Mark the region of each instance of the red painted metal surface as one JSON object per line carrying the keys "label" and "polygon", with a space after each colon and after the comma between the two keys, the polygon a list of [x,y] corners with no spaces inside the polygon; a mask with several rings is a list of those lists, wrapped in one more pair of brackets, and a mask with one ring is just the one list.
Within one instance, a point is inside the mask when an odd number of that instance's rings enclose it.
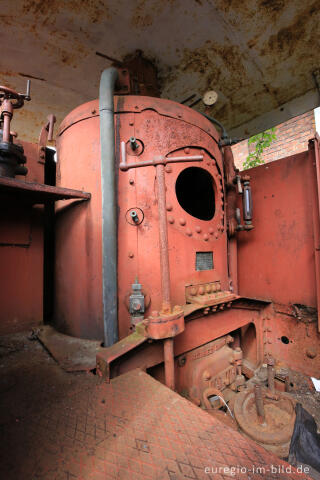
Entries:
{"label": "red painted metal surface", "polygon": [[314,140],[309,142],[309,161],[313,161],[312,160],[314,156],[315,162],[316,178],[316,190],[315,194],[317,199],[313,206],[313,218],[314,240],[315,264],[316,293],[317,295],[318,323],[318,332],[320,332],[320,155],[319,151],[320,147],[320,139],[317,133]]}
{"label": "red painted metal surface", "polygon": [[[230,149],[224,148],[224,171],[222,154],[217,145],[217,134],[207,120],[194,111],[170,101],[155,98],[127,96],[115,98],[115,120],[118,200],[118,307],[120,343],[99,355],[100,366],[106,377],[112,377],[137,367],[152,368],[156,376],[181,391],[199,383],[201,392],[205,386],[191,378],[188,372],[181,376],[177,364],[169,354],[173,349],[175,358],[229,334],[236,335],[232,349],[241,348],[243,355],[242,373],[252,377],[253,369],[267,359],[267,353],[301,371],[315,372],[318,367],[317,355],[311,358],[313,349],[318,349],[318,337],[307,339],[300,324],[294,333],[298,354],[290,347],[283,354],[284,343],[273,337],[280,330],[287,333],[292,327],[290,314],[281,319],[272,301],[290,308],[290,303],[316,307],[315,260],[317,214],[312,221],[310,213],[317,201],[317,187],[315,179],[315,158],[312,151],[250,170],[254,212],[254,228],[251,232],[239,231],[235,216],[238,194],[237,178]],[[75,188],[92,192],[91,201],[77,208],[57,206],[56,322],[64,331],[82,337],[103,338],[101,256],[101,193],[98,104],[94,101],[76,108],[62,123],[58,142],[59,158],[59,182]],[[215,213],[211,220],[195,218],[178,202],[177,179],[190,166],[203,169],[212,176],[215,201]],[[128,306],[131,286],[137,278],[149,300],[146,305],[144,337],[130,341],[132,328]],[[196,270],[196,253],[211,253],[214,267],[207,270]],[[140,221],[135,223],[129,216],[132,211],[138,211]],[[304,341],[308,344],[309,353],[302,354]],[[261,303],[247,300],[243,297],[265,300]],[[132,136],[139,147],[132,149]],[[191,196],[194,192],[192,183],[187,192]],[[314,321],[309,321],[308,328],[314,328]],[[175,336],[173,343],[163,340]],[[77,169],[72,161],[77,157]],[[162,370],[166,359],[165,376]],[[68,228],[68,239],[64,234]]]}
{"label": "red painted metal surface", "polygon": [[269,299],[282,304],[297,303],[315,307],[317,303],[315,280],[314,246],[312,212],[313,208],[317,205],[314,158],[305,152],[300,154],[279,160],[250,170],[254,211],[254,230],[248,233],[242,231],[238,236],[238,272],[239,294],[250,297]]}
{"label": "red painted metal surface", "polygon": [[[236,431],[223,424],[141,371],[136,370],[113,380],[110,384],[95,384],[94,379],[79,377],[70,384],[70,377],[59,375],[58,391],[52,394],[51,378],[44,374],[39,377],[29,372],[28,385],[39,390],[39,404],[35,404],[33,395],[27,393],[23,399],[23,410],[26,414],[3,425],[6,440],[1,449],[0,475],[7,480],[40,478],[44,480],[63,479],[86,480],[106,480],[110,479],[133,480],[149,479],[154,480],[206,480],[231,478],[292,479],[308,479],[307,475],[298,473],[293,467],[282,461]],[[12,388],[10,394],[14,398]]]}
{"label": "red painted metal surface", "polygon": [[[43,312],[43,211],[41,206],[33,206],[24,198],[16,198],[3,191],[0,186],[0,218],[1,224],[0,247],[1,278],[0,283],[0,301],[1,305],[0,316],[0,331],[1,335],[25,330],[42,322]],[[43,165],[38,164],[37,145],[25,142],[21,142],[28,160],[28,172],[24,181],[42,183],[44,179]],[[7,179],[17,184],[18,180]],[[6,182],[6,178],[1,178],[0,182]]]}
{"label": "red painted metal surface", "polygon": [[[119,241],[118,254],[119,333],[121,339],[129,334],[131,325],[126,299],[136,276],[152,301],[146,312],[146,318],[154,311],[161,311],[163,298],[173,306],[185,304],[185,286],[189,284],[203,284],[210,281],[220,281],[222,290],[228,291],[229,287],[227,264],[227,241],[224,223],[222,168],[222,157],[216,142],[217,133],[208,121],[197,113],[176,103],[156,98],[127,96],[115,98],[116,151],[118,164],[123,161],[121,157],[121,142],[127,143],[132,135],[143,144],[143,151],[138,155],[126,148],[126,170],[118,169],[118,200],[119,206],[118,237]],[[101,261],[101,185],[99,155],[99,120],[97,116],[98,106],[96,101],[84,105],[72,112],[62,123],[58,142],[59,174],[59,183],[93,192],[90,203],[74,212],[58,208],[57,225],[57,258],[56,317],[58,324],[69,333],[92,338],[102,338]],[[191,217],[180,205],[175,194],[175,183],[178,176],[185,168],[193,165],[200,167],[212,175],[216,204],[216,212],[211,222]],[[168,255],[165,247],[166,237],[162,243],[164,247],[159,250],[159,231],[164,232],[164,218],[161,222],[163,209],[158,204],[162,196],[157,190],[156,171],[162,167],[166,191],[165,207],[167,219]],[[194,270],[197,252],[214,252],[214,270],[200,271]],[[156,168],[148,163],[155,158],[190,157],[188,160]],[[126,213],[134,208],[140,209],[144,217],[142,224],[134,225],[127,221]],[[67,241],[62,234],[67,227],[69,232]],[[71,160],[77,157],[77,169]],[[140,164],[138,168],[127,168],[133,164]]]}
{"label": "red painted metal surface", "polygon": [[89,200],[91,196],[91,193],[65,188],[52,186],[39,183],[32,183],[6,177],[0,177],[0,193],[13,194],[17,198],[25,199],[35,204],[40,204],[49,201],[53,201],[75,199]]}
{"label": "red painted metal surface", "polygon": [[266,346],[266,353],[271,355],[278,361],[297,371],[317,378],[319,376],[320,362],[319,335],[317,329],[317,313],[315,310],[311,313],[309,311],[291,308],[288,315],[281,306],[274,305],[274,314],[267,315],[265,336]]}

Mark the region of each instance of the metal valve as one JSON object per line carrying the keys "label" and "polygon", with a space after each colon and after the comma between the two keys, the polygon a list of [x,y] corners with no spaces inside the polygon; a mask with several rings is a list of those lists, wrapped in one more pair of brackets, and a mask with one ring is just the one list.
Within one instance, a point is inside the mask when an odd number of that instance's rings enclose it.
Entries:
{"label": "metal valve", "polygon": [[136,138],[132,136],[129,140],[130,142],[131,149],[134,151],[139,147],[139,143],[138,145]]}
{"label": "metal valve", "polygon": [[130,215],[135,224],[138,224],[139,222],[139,218],[137,212],[134,210],[130,212]]}
{"label": "metal valve", "polygon": [[15,175],[26,175],[28,171],[26,167],[22,164],[26,163],[26,158],[22,146],[13,143],[13,138],[17,135],[10,131],[10,126],[13,115],[13,110],[21,108],[24,104],[24,101],[31,101],[30,92],[30,80],[27,80],[26,94],[19,93],[5,86],[0,86],[0,100],[1,112],[0,121],[1,125],[0,136],[0,175],[11,177],[15,177]]}

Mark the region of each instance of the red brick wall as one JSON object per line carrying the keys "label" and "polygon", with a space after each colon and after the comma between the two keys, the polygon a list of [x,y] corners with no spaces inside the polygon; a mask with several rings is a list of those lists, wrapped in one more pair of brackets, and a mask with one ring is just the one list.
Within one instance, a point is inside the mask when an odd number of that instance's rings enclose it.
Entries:
{"label": "red brick wall", "polygon": [[[308,140],[314,136],[316,129],[314,111],[312,110],[306,113],[281,124],[276,127],[276,134],[277,138],[269,147],[265,149],[262,157],[265,163],[280,159],[307,150],[308,144]],[[248,146],[248,139],[232,147],[236,166],[240,169],[242,169],[243,162],[245,161],[250,151],[254,150],[254,145]]]}

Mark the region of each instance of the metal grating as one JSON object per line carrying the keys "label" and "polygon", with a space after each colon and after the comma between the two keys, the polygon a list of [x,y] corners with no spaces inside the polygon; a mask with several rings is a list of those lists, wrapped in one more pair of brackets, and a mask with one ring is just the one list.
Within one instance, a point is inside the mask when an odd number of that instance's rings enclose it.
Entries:
{"label": "metal grating", "polygon": [[213,261],[213,253],[212,251],[210,252],[196,252],[196,270],[198,271],[211,270],[214,268]]}

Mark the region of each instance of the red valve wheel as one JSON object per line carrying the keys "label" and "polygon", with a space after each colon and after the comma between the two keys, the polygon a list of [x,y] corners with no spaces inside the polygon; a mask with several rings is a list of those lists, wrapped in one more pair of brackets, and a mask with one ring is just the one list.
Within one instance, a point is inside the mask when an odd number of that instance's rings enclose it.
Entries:
{"label": "red valve wheel", "polygon": [[22,107],[24,104],[24,99],[22,95],[12,89],[9,88],[4,86],[0,86],[0,101],[3,99],[16,100],[16,102],[15,103],[11,102],[14,109],[18,109]]}

